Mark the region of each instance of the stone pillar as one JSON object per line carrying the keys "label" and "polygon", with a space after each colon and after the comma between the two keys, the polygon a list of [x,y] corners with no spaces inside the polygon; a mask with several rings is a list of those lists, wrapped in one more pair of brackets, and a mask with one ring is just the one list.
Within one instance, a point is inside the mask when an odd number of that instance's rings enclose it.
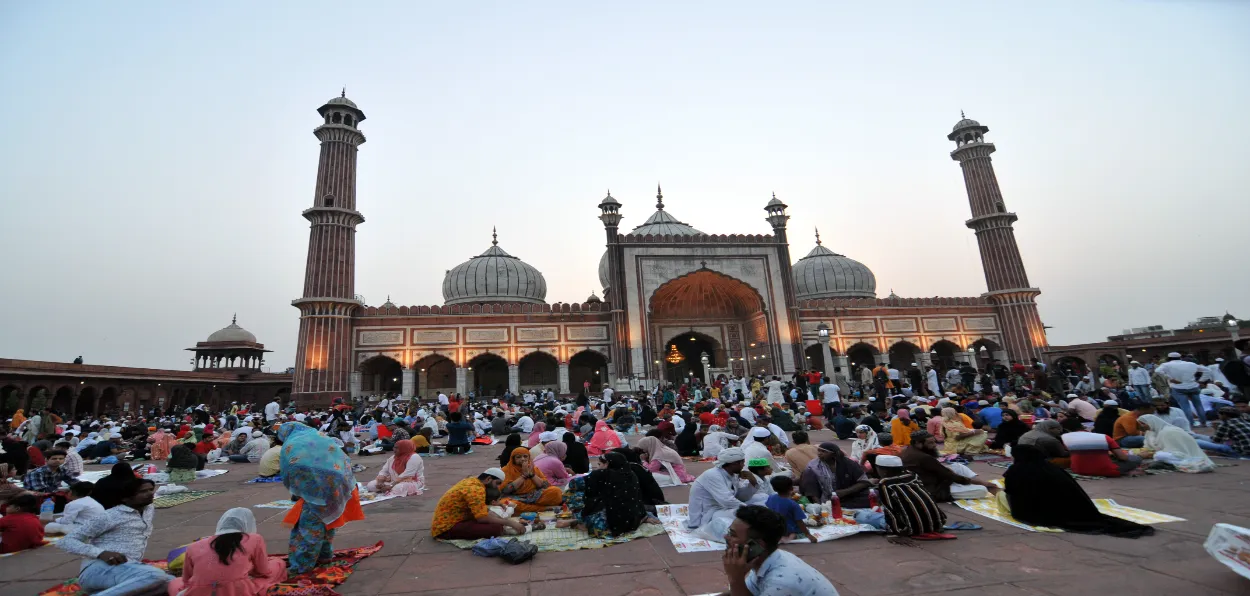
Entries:
{"label": "stone pillar", "polygon": [[932,366],[932,358],[930,353],[921,351],[923,352],[917,352],[914,356],[923,373],[923,371],[925,366]]}
{"label": "stone pillar", "polygon": [[406,368],[402,370],[402,397],[411,398],[415,395],[416,371],[412,369]]}
{"label": "stone pillar", "polygon": [[833,360],[832,353],[829,346],[829,342],[828,338],[820,338],[822,356],[823,372],[823,376],[830,379],[834,378],[833,371]]}
{"label": "stone pillar", "polygon": [[428,390],[428,374],[423,368],[417,372],[417,380],[416,395],[424,395]]}
{"label": "stone pillar", "polygon": [[519,384],[519,365],[509,364],[508,367],[508,388],[511,393],[515,395],[520,393]]}
{"label": "stone pillar", "polygon": [[849,379],[850,377],[850,368],[849,357],[844,355],[843,355],[833,357],[835,367],[840,367],[842,371]]}
{"label": "stone pillar", "polygon": [[467,394],[468,369],[460,367],[455,368],[456,384],[455,391],[460,394],[463,395]]}
{"label": "stone pillar", "polygon": [[560,395],[566,395],[570,393],[569,364],[567,363],[560,363],[558,370],[558,391]]}
{"label": "stone pillar", "polygon": [[356,398],[361,396],[362,392],[362,373],[358,372],[352,372],[349,379],[350,393],[351,397]]}

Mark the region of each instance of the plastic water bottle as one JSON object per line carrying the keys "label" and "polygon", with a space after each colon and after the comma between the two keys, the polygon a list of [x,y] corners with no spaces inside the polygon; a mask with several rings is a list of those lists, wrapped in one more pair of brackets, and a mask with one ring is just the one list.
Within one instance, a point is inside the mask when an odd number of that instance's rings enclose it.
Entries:
{"label": "plastic water bottle", "polygon": [[50,522],[53,520],[55,504],[51,498],[46,498],[41,505],[39,516],[40,520],[46,522]]}
{"label": "plastic water bottle", "polygon": [[870,509],[875,512],[880,512],[881,510],[879,503],[877,489],[869,489],[869,497]]}

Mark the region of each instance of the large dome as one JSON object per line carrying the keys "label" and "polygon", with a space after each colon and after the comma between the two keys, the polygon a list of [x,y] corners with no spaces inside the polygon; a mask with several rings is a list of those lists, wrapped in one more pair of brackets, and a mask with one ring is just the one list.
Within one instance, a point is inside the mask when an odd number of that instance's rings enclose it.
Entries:
{"label": "large dome", "polygon": [[605,250],[599,263],[598,270],[599,281],[606,295],[607,291],[610,289],[610,273],[609,252]]}
{"label": "large dome", "polygon": [[545,304],[546,283],[542,273],[532,266],[505,252],[497,243],[497,236],[493,234],[492,246],[480,255],[476,256],[448,271],[443,282],[443,293],[446,305],[461,304],[508,302],[517,302],[537,304]]}
{"label": "large dome", "polygon": [[233,343],[241,342],[256,343],[256,337],[251,333],[237,325],[237,317],[234,317],[230,325],[211,334],[206,341],[210,343],[232,342]]}
{"label": "large dome", "polygon": [[834,252],[822,245],[817,234],[817,246],[794,265],[793,270],[796,286],[797,299],[804,300],[827,298],[875,298],[875,276],[866,266],[859,262]]}

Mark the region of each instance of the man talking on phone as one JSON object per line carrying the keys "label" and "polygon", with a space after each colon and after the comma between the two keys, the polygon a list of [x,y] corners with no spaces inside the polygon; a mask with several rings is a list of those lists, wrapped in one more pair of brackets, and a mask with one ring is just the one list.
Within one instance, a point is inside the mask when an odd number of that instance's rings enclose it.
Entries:
{"label": "man talking on phone", "polygon": [[838,592],[821,573],[788,551],[777,550],[780,540],[787,533],[785,520],[778,514],[763,506],[747,505],[739,508],[725,536],[727,548],[723,557],[723,565],[730,584],[729,596],[837,596]]}

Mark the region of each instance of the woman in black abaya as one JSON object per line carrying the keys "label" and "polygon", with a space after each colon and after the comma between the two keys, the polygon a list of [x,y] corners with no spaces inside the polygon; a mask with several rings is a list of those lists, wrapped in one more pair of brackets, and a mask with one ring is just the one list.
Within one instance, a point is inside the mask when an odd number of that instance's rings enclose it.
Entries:
{"label": "woman in black abaya", "polygon": [[1117,537],[1132,538],[1154,534],[1154,528],[1101,513],[1076,480],[1065,471],[1049,462],[1043,452],[1034,446],[1021,444],[1012,449],[1014,462],[1004,473],[1005,490],[999,494],[1000,505],[1005,499],[1013,518],[1030,525],[1053,527],[1076,533],[1104,534]]}

